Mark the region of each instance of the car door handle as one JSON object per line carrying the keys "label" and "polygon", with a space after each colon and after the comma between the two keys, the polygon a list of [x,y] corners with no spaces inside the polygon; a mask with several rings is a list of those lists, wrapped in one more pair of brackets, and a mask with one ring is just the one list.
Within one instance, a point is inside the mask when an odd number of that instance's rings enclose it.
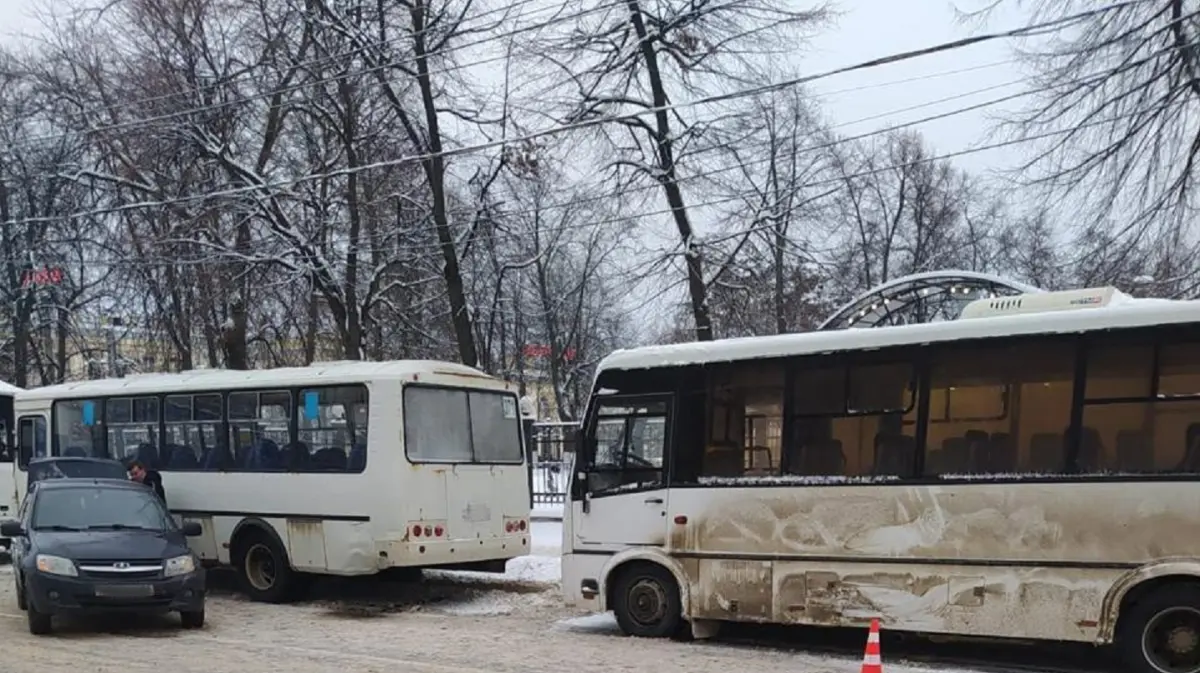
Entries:
{"label": "car door handle", "polygon": [[649,504],[662,504],[664,499],[658,498],[648,498],[644,500],[644,503]]}

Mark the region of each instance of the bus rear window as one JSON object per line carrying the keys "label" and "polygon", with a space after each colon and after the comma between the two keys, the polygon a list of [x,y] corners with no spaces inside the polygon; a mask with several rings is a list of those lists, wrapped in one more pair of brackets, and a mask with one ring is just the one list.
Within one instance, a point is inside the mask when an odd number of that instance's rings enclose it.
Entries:
{"label": "bus rear window", "polygon": [[523,460],[517,400],[512,394],[481,391],[472,391],[416,386],[407,386],[404,392],[404,419],[406,454],[411,462],[496,463],[520,464]]}

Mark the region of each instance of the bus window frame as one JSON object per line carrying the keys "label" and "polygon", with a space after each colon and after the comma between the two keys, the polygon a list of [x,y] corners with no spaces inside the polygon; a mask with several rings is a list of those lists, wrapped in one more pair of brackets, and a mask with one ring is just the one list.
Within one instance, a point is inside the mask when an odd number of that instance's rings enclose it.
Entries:
{"label": "bus window frame", "polygon": [[[301,391],[348,387],[361,387],[366,391],[367,421],[367,455],[362,470],[332,471],[246,470],[224,466],[216,470],[174,470],[160,465],[157,469],[164,472],[201,473],[286,474],[356,475],[366,473],[366,462],[370,460],[371,418],[373,391],[369,381],[356,380],[348,382],[311,384],[304,386],[288,386],[266,385],[259,387],[219,388],[203,388],[192,390],[173,390],[168,392],[122,393],[110,395],[96,395],[89,397],[66,396],[50,400],[48,413],[42,417],[48,420],[47,455],[58,456],[62,449],[54,430],[57,419],[57,403],[95,401],[98,405],[97,422],[107,425],[106,413],[108,401],[113,399],[154,398],[158,400],[158,448],[161,452],[166,429],[165,398],[175,396],[186,395],[191,397],[214,395],[220,396],[222,416],[220,423],[221,435],[228,441],[231,423],[229,416],[229,395],[239,393],[287,393],[290,397],[291,405],[289,423],[289,436],[294,440],[298,435],[298,403]],[[103,433],[105,457],[121,460],[112,456],[109,446],[107,430]],[[227,457],[232,453],[231,445],[226,444],[225,450]]]}
{"label": "bus window frame", "polygon": [[[676,394],[672,392],[654,392],[592,396],[589,402],[581,440],[577,445],[583,452],[582,460],[576,456],[572,482],[573,486],[569,495],[573,501],[660,489],[669,487],[674,445],[674,428],[676,404]],[[629,418],[662,418],[664,425],[662,465],[657,468],[642,468],[646,472],[656,471],[661,475],[657,485],[650,484],[631,488],[629,484],[622,484],[618,490],[608,489],[598,491],[590,488],[589,481],[592,474],[623,474],[630,471],[628,463],[628,446],[624,446],[621,468],[596,470],[594,464],[597,448],[595,432],[600,418],[599,409],[605,405],[630,407],[645,406],[661,403],[665,410],[660,414],[637,414],[618,416],[625,420],[624,443],[628,443]]]}
{"label": "bus window frame", "polygon": [[[520,409],[520,399],[516,392],[509,390],[500,390],[418,382],[404,382],[400,390],[401,420],[401,438],[405,437],[408,415],[405,396],[408,389],[442,390],[462,393],[467,396],[467,425],[471,443],[472,461],[413,458],[410,454],[407,439],[403,442],[405,461],[414,466],[427,465],[516,466],[524,465],[528,459],[527,452],[525,448],[526,442]],[[514,400],[519,441],[521,448],[519,461],[475,461],[475,456],[473,428],[470,421],[470,406],[469,397],[473,393],[491,394],[510,397]]]}

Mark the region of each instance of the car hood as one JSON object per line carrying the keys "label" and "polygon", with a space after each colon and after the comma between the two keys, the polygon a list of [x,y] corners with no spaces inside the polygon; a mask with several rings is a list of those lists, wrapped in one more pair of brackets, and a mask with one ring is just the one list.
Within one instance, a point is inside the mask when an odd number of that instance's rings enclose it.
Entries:
{"label": "car hood", "polygon": [[79,561],[100,560],[136,560],[162,559],[189,553],[181,534],[150,531],[102,531],[68,532],[36,531],[34,543],[37,553],[61,556]]}

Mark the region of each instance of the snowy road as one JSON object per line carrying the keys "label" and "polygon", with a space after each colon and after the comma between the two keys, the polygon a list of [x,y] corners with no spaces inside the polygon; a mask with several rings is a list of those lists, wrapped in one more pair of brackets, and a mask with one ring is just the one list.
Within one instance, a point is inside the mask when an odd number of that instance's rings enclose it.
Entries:
{"label": "snowy road", "polygon": [[[476,573],[428,573],[423,582],[406,584],[371,580],[320,583],[311,601],[285,606],[251,603],[220,587],[228,582],[225,572],[211,575],[216,586],[208,605],[208,625],[198,632],[180,630],[176,616],[117,625],[110,621],[57,623],[54,636],[38,638],[28,634],[23,613],[16,608],[9,566],[0,567],[0,633],[5,673],[169,671],[173,673],[212,673],[281,670],[297,673],[361,672],[466,673],[643,673],[651,670],[708,673],[750,670],[760,673],[858,673],[862,646],[854,644],[834,656],[814,654],[792,644],[765,646],[719,642],[691,643],[623,638],[609,615],[584,615],[562,605],[558,584],[557,523],[535,523],[532,556],[511,561],[505,576]],[[885,644],[884,659],[887,673],[964,672],[960,666],[909,666],[889,657]]]}
{"label": "snowy road", "polygon": [[[398,607],[371,600],[279,606],[252,603],[227,596],[214,596],[209,605],[209,625],[201,632],[182,632],[173,618],[146,620],[119,628],[103,623],[62,623],[50,638],[35,638],[27,633],[22,613],[16,609],[10,582],[0,575],[0,642],[4,643],[5,673],[168,671],[175,673],[286,670],[292,673],[327,673],[334,671],[441,673],[561,673],[566,667],[575,673],[663,670],[696,673],[727,673],[732,670],[753,670],[757,673],[850,673],[858,671],[858,661],[785,652],[622,638],[615,634],[609,617],[577,616],[559,605],[557,592],[550,587],[527,593],[533,586],[520,584],[477,592],[465,586],[436,584],[424,604]],[[920,669],[892,666],[894,673],[915,673]]]}

